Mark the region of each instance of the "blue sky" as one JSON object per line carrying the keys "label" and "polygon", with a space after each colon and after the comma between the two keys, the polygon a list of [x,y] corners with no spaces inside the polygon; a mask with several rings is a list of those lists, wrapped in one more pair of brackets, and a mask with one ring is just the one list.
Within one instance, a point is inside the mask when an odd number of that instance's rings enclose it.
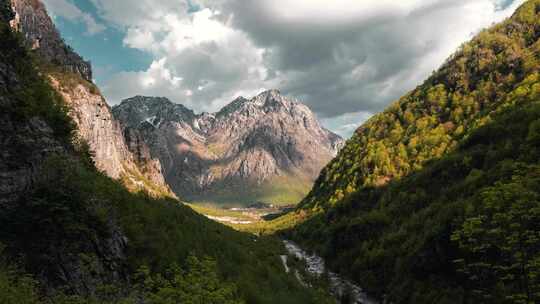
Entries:
{"label": "blue sky", "polygon": [[164,96],[198,111],[216,111],[239,95],[250,97],[266,89],[274,88],[305,103],[315,112],[326,127],[346,137],[365,120],[420,83],[463,43],[480,30],[510,15],[523,0],[365,0],[261,0],[255,1],[221,0],[43,0],[62,35],[73,48],[93,64],[95,80],[110,104],[115,104],[126,98],[136,95]]}
{"label": "blue sky", "polygon": [[[121,28],[110,26],[106,26],[104,30],[94,34],[88,34],[87,27],[85,23],[68,19],[60,15],[55,14],[53,10],[52,15],[56,26],[60,31],[64,39],[81,55],[87,60],[91,60],[93,67],[95,80],[99,84],[103,84],[110,76],[122,71],[136,71],[146,69],[152,62],[152,55],[140,50],[128,47],[122,43],[126,33]],[[77,0],[71,2],[75,5],[82,11],[91,15],[95,20],[101,24],[106,24],[106,22],[100,18],[94,5],[90,2],[86,0]]]}

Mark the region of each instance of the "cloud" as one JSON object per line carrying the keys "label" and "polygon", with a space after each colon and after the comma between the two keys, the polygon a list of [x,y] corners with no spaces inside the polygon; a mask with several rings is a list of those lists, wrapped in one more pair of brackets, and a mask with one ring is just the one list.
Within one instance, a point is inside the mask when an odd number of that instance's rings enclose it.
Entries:
{"label": "cloud", "polygon": [[232,25],[245,31],[256,44],[266,49],[266,67],[271,71],[279,71],[282,85],[280,89],[286,93],[301,97],[313,109],[323,117],[335,117],[345,113],[362,111],[375,112],[382,110],[389,103],[422,81],[435,69],[462,43],[472,37],[474,33],[511,13],[519,1],[502,11],[500,1],[484,0],[426,1],[364,1],[342,0],[331,1],[307,0],[289,1],[262,0],[258,1],[224,1],[219,5],[224,14],[232,17]]}
{"label": "cloud", "polygon": [[322,118],[321,123],[331,130],[345,138],[350,137],[357,128],[363,123],[369,119],[372,113],[368,112],[357,112],[353,113],[347,113],[336,117],[328,118]]}
{"label": "cloud", "polygon": [[[150,53],[156,60],[146,71],[115,74],[116,86],[108,85],[104,92],[113,104],[123,98],[138,94],[166,96],[177,102],[193,107],[197,111],[213,111],[235,98],[237,94],[252,95],[265,88],[278,88],[284,93],[300,99],[313,109],[328,127],[343,134],[350,134],[351,128],[370,115],[383,109],[391,102],[420,83],[463,43],[480,30],[510,15],[523,0],[366,0],[264,0],[252,1],[230,0],[201,0],[127,1],[91,0],[96,6],[101,17],[125,32],[124,45]],[[183,79],[174,85],[167,77],[153,77],[164,71],[174,79]],[[151,74],[155,82],[152,86],[144,86],[141,81]]]}
{"label": "cloud", "polygon": [[48,11],[52,13],[53,15],[62,17],[72,22],[80,22],[86,25],[86,33],[89,35],[93,35],[102,32],[107,28],[102,24],[98,23],[91,15],[82,11],[76,6],[67,0],[43,0],[46,6]]}
{"label": "cloud", "polygon": [[[146,71],[132,72],[123,72],[113,76],[103,89],[110,102],[114,104],[119,102],[123,99],[137,94],[167,96],[173,100],[194,108],[198,111],[216,111],[240,94],[255,94],[265,88],[264,84],[267,72],[264,66],[263,50],[256,47],[245,33],[232,27],[215,17],[220,13],[207,8],[185,16],[169,12],[163,14],[160,18],[161,22],[159,27],[152,27],[154,16],[150,17],[148,21],[140,20],[135,24],[128,23],[121,25],[126,27],[125,45],[145,51],[153,55],[156,59]],[[169,77],[183,80],[173,84]],[[141,24],[151,24],[147,27],[142,27]]]}

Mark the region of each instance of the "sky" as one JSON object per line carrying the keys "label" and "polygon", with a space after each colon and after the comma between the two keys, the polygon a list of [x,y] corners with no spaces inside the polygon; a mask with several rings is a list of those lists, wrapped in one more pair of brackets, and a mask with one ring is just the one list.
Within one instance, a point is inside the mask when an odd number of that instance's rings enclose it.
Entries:
{"label": "sky", "polygon": [[325,127],[347,138],[360,124],[418,85],[443,63],[463,43],[470,39],[482,29],[511,15],[523,0],[226,0],[43,0],[64,38],[81,55],[92,62],[95,81],[111,106],[135,95],[162,96],[200,112],[215,112],[238,96],[251,97],[267,89],[278,89],[284,94],[298,99],[314,111]]}

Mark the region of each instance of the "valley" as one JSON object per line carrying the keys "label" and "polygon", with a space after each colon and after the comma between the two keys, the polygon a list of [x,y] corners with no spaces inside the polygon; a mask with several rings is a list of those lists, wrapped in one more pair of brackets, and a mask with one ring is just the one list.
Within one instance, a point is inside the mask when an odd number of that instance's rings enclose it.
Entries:
{"label": "valley", "polygon": [[271,225],[271,220],[277,218],[286,213],[294,210],[294,206],[274,206],[260,203],[246,206],[247,207],[238,207],[226,208],[222,206],[196,203],[187,203],[185,204],[195,211],[211,219],[238,230],[255,234],[265,234],[265,227]]}
{"label": "valley", "polygon": [[[540,304],[540,0],[413,1],[385,6],[377,1],[326,3],[323,10],[314,2],[291,1],[284,12],[272,1],[249,2],[159,1],[0,0],[0,282],[0,304],[380,304]],[[440,25],[465,28],[468,39],[441,63],[438,43],[451,44]],[[407,92],[400,86],[424,75],[419,71],[436,59],[440,66]],[[389,28],[412,26],[416,30],[414,38]],[[377,101],[397,92],[402,96],[381,106]],[[90,55],[95,64],[82,57],[69,43]],[[348,15],[360,7],[361,14]]]}

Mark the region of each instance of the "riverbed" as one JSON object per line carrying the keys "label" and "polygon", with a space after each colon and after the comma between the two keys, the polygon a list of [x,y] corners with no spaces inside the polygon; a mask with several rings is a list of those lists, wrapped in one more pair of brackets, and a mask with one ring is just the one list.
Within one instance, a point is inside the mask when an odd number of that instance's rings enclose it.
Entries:
{"label": "riverbed", "polygon": [[[339,275],[331,271],[326,271],[329,278],[330,291],[339,301],[345,292],[349,293],[351,299],[350,303],[359,304],[378,304],[378,302],[370,298],[363,292],[362,288],[351,281],[343,278]],[[325,263],[323,259],[315,254],[310,255],[293,242],[286,240],[282,240],[289,254],[298,258],[306,263],[306,271],[316,276],[320,276],[325,273]],[[287,272],[289,272],[289,268],[287,265],[287,256],[282,256],[282,261]],[[298,273],[295,274],[302,284],[304,282],[298,277]]]}

